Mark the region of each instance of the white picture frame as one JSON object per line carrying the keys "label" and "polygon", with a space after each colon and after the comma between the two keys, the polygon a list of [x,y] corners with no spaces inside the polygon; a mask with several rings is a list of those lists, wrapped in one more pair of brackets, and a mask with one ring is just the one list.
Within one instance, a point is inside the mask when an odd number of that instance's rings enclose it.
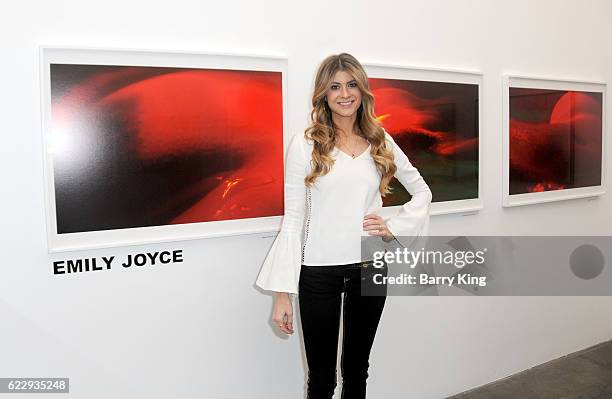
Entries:
{"label": "white picture frame", "polygon": [[[502,207],[511,207],[542,203],[600,196],[605,194],[605,169],[606,161],[605,152],[606,144],[605,140],[606,124],[606,83],[594,81],[547,78],[521,75],[517,74],[503,74],[502,79],[502,107],[503,119],[502,134],[503,138],[502,153]],[[552,190],[548,191],[522,193],[518,194],[510,194],[510,88],[589,92],[602,94],[601,165],[601,184],[592,186]]]}
{"label": "white picture frame", "polygon": [[[227,220],[174,224],[57,234],[57,227],[53,159],[51,152],[52,127],[50,69],[50,64],[74,64],[83,65],[194,68],[277,72],[281,74],[282,88],[283,176],[284,174],[284,155],[290,138],[287,127],[287,57],[272,55],[244,55],[195,52],[177,52],[161,50],[145,50],[94,48],[81,48],[62,46],[40,45],[39,49],[40,61],[40,78],[44,175],[44,190],[48,248],[49,252],[56,252],[169,242],[204,238],[275,232],[279,231],[283,215]],[[282,196],[279,201],[285,202]]]}
{"label": "white picture frame", "polygon": [[[478,192],[477,198],[432,202],[430,215],[454,214],[459,213],[469,214],[477,212],[483,208],[483,156],[482,152],[484,135],[483,130],[483,76],[481,72],[456,69],[446,69],[432,68],[365,62],[363,65],[369,78],[374,78],[408,80],[429,82],[452,83],[477,85],[478,89]],[[393,215],[399,211],[400,206],[389,206],[383,208],[382,215],[386,217]]]}

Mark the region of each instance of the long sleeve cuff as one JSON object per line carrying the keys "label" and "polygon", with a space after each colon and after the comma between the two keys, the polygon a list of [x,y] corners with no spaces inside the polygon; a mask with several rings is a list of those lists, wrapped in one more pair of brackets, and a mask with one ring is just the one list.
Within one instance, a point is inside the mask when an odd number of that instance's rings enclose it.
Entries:
{"label": "long sleeve cuff", "polygon": [[388,219],[386,223],[388,228],[402,246],[408,248],[414,247],[418,244],[423,245],[428,234],[430,218],[431,192],[425,191],[414,195],[410,201],[403,205],[398,214]]}
{"label": "long sleeve cuff", "polygon": [[281,229],[265,259],[255,284],[265,290],[291,293],[297,296],[302,257],[302,238],[303,222],[305,217],[306,189],[304,179],[308,170],[303,145],[303,135],[295,135],[290,142],[287,153],[284,190],[285,198],[285,214],[283,218]]}
{"label": "long sleeve cuff", "polygon": [[300,233],[293,231],[281,230],[275,239],[273,244],[266,258],[256,281],[256,285],[265,290],[280,292],[285,292],[294,294],[298,294],[299,275],[301,268],[301,242]]}

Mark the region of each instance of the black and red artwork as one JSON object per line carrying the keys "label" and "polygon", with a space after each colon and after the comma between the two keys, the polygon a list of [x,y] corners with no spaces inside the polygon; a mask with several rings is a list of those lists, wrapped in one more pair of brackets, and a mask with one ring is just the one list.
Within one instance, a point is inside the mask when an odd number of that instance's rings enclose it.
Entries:
{"label": "black and red artwork", "polygon": [[52,158],[57,234],[276,216],[283,215],[283,118],[282,73],[273,71],[67,64],[50,64],[51,110],[51,134],[48,140],[48,151]]}
{"label": "black and red artwork", "polygon": [[[369,84],[375,98],[375,114],[385,129],[408,156],[411,162],[419,171],[431,189],[433,196],[433,202],[439,202],[472,199],[478,198],[479,164],[479,88],[477,84],[378,78],[369,78]],[[410,195],[400,183],[394,178],[391,184],[392,193],[383,199],[384,206],[402,205],[410,199]]]}
{"label": "black and red artwork", "polygon": [[602,181],[602,108],[603,92],[593,92],[510,87],[509,92],[509,194],[512,195],[595,186],[599,186]]}

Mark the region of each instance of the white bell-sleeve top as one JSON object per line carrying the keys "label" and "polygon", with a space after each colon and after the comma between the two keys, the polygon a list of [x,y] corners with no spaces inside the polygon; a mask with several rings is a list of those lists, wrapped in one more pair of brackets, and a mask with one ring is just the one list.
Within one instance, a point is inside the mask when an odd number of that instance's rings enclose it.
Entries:
{"label": "white bell-sleeve top", "polygon": [[[381,177],[370,154],[371,146],[354,158],[336,148],[330,154],[334,160],[334,165],[328,174],[318,177],[313,187],[306,187],[304,179],[311,171],[310,163],[313,146],[301,133],[291,139],[286,156],[285,179],[285,212],[280,231],[265,259],[255,284],[265,290],[297,294],[301,265],[339,265],[361,262],[361,238],[370,235],[363,228],[363,219],[366,214],[372,213],[377,214],[382,208],[382,198],[379,191]],[[395,176],[412,196],[411,200],[404,204],[396,214],[386,220],[387,226],[402,245],[409,246],[413,238],[428,235],[429,215],[432,193],[423,178],[391,136],[385,132],[386,144],[392,148],[397,169]],[[401,242],[405,236],[409,242]]]}

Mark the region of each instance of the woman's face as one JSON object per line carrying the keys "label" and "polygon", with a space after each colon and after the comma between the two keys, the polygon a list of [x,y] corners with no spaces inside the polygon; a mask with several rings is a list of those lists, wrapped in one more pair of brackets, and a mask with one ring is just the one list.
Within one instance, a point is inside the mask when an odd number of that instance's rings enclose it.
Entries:
{"label": "woman's face", "polygon": [[360,89],[358,88],[357,81],[348,72],[340,70],[335,73],[328,87],[326,95],[327,102],[331,110],[336,116],[345,117],[352,117],[356,112],[361,104],[362,96]]}

